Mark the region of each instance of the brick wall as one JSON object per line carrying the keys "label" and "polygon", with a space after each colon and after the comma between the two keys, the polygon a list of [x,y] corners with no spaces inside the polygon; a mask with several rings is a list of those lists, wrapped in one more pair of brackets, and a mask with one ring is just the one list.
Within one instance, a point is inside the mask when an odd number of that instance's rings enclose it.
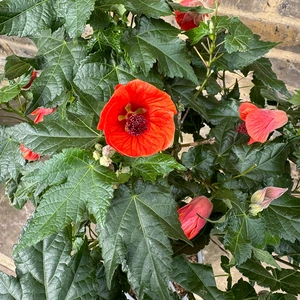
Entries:
{"label": "brick wall", "polygon": [[300,0],[221,0],[221,4],[219,8],[220,14],[232,16],[237,16],[255,33],[261,36],[262,40],[266,40],[280,43],[276,48],[270,51],[266,56],[270,58],[274,70],[279,78],[285,82],[290,90],[300,89]]}

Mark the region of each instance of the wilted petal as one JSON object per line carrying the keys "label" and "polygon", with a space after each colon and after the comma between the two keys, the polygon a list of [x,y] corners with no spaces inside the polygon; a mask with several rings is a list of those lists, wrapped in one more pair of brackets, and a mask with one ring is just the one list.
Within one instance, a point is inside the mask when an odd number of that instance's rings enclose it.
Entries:
{"label": "wilted petal", "polygon": [[38,160],[40,159],[40,155],[39,154],[32,151],[31,149],[27,148],[22,144],[20,144],[20,150],[22,153],[22,157],[27,160],[29,161],[33,161]]}
{"label": "wilted petal", "polygon": [[35,124],[43,121],[44,116],[50,114],[56,110],[56,106],[55,108],[45,108],[41,107],[37,109],[32,112],[31,115],[36,115],[36,117],[34,121]]}

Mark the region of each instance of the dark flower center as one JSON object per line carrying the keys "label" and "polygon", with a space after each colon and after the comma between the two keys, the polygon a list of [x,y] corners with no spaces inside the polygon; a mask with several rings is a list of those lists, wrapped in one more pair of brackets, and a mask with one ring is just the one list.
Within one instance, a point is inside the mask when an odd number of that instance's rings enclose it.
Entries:
{"label": "dark flower center", "polygon": [[138,136],[145,132],[148,128],[148,122],[146,118],[143,115],[139,114],[131,114],[126,118],[125,131],[134,136]]}
{"label": "dark flower center", "polygon": [[245,123],[241,123],[236,129],[236,130],[234,131],[239,132],[243,134],[248,134],[246,127],[246,124]]}

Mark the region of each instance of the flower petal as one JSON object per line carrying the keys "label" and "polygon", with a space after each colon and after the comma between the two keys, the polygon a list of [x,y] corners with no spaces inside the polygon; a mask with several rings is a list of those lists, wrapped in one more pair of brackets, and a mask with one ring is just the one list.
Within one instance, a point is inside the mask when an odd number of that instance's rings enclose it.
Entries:
{"label": "flower petal", "polygon": [[[177,112],[176,107],[168,94],[158,89],[149,83],[136,79],[124,85],[119,84],[111,98],[105,106],[100,115],[100,120],[96,129],[103,130],[108,144],[121,154],[134,157],[141,156],[149,156],[165,149],[170,146],[173,141],[175,126],[173,118]],[[147,122],[147,128],[140,135],[133,135],[126,127],[127,114],[133,114],[133,112],[143,109],[141,113]]]}
{"label": "flower petal", "polygon": [[240,118],[244,121],[246,121],[246,116],[249,114],[247,113],[253,112],[258,110],[259,108],[257,107],[253,104],[249,102],[245,102],[240,105],[239,110]]}

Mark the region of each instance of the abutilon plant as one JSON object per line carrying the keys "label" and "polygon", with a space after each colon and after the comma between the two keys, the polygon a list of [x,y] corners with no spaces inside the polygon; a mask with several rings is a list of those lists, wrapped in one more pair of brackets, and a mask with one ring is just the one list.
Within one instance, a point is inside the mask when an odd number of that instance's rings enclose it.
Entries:
{"label": "abutilon plant", "polygon": [[[162,0],[143,1],[85,0],[2,0],[0,4],[0,35],[29,38],[36,47],[36,53],[30,57],[16,53],[7,56],[1,77],[0,102],[0,181],[5,187],[7,202],[19,210],[30,201],[35,210],[24,226],[19,239],[12,251],[15,267],[13,277],[0,271],[0,299],[108,299],[134,299],[143,300],[194,299],[195,294],[205,300],[282,299],[295,299],[299,293],[300,215],[299,184],[295,177],[300,164],[299,137],[300,93],[288,89],[283,81],[277,78],[266,55],[277,43],[262,40],[237,17],[218,14],[223,1],[197,0],[172,1]],[[249,79],[249,91],[241,93],[240,79]],[[218,275],[226,282],[226,290],[214,279]],[[232,274],[236,269],[242,274],[237,281]],[[237,74],[238,78],[233,85],[228,79]],[[196,261],[202,252],[203,261]],[[7,232],[13,224],[6,223]]]}

